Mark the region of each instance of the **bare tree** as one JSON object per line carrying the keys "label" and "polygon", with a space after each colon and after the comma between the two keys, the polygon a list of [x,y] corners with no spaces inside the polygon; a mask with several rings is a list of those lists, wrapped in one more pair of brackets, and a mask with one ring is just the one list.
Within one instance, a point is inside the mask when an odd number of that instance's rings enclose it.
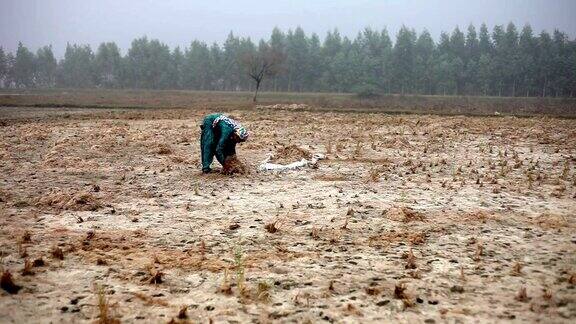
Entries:
{"label": "bare tree", "polygon": [[255,81],[256,85],[253,102],[256,102],[259,89],[265,76],[272,76],[278,73],[281,65],[285,59],[285,54],[277,50],[273,49],[265,42],[261,40],[258,50],[254,50],[244,53],[241,58],[241,62],[246,69],[249,76]]}

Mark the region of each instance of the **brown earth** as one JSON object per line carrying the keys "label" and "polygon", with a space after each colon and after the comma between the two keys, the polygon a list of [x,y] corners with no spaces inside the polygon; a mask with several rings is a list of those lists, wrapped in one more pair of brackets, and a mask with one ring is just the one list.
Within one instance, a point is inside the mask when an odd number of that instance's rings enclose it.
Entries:
{"label": "brown earth", "polygon": [[[115,322],[225,322],[494,322],[501,321],[570,323],[576,318],[576,237],[574,217],[576,210],[576,120],[541,118],[434,116],[295,111],[271,109],[229,111],[251,131],[251,139],[236,149],[249,172],[240,175],[202,174],[199,167],[198,123],[208,109],[118,109],[0,108],[0,250],[3,275],[0,293],[0,322]],[[316,168],[278,173],[256,171],[260,161],[288,146],[328,156]]]}

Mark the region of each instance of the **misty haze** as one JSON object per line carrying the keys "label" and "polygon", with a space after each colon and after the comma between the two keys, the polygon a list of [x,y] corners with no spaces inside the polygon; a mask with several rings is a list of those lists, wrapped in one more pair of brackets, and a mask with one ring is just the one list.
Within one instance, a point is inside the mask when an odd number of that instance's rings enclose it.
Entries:
{"label": "misty haze", "polygon": [[575,322],[576,316],[576,118],[576,0],[364,0],[270,1],[4,0],[0,2],[0,323],[303,323]]}

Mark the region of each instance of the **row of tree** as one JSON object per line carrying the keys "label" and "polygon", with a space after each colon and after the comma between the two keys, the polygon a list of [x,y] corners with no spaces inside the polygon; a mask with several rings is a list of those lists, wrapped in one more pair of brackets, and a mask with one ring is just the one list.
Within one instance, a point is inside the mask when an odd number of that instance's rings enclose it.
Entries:
{"label": "row of tree", "polygon": [[35,54],[20,43],[15,54],[5,52],[0,46],[0,86],[14,88],[30,87],[117,88],[218,90],[254,90],[256,84],[269,91],[360,92],[367,91],[381,93],[459,95],[521,96],[576,96],[576,40],[570,40],[566,34],[556,29],[552,35],[544,31],[536,35],[528,24],[520,30],[511,22],[507,27],[497,25],[490,32],[484,23],[478,30],[471,24],[464,33],[457,27],[450,33],[442,33],[437,43],[426,30],[419,34],[412,29],[402,26],[393,43],[386,29],[379,31],[367,28],[352,39],[341,36],[337,30],[328,32],[322,42],[316,33],[309,36],[300,28],[283,32],[275,27],[269,40],[261,40],[257,45],[248,38],[238,37],[231,33],[223,44],[207,44],[196,40],[184,49],[177,47],[173,49],[158,40],[150,40],[145,37],[135,39],[124,56],[115,43],[102,43],[95,52],[87,45],[68,44],[63,59],[56,60],[51,46],[41,47]]}

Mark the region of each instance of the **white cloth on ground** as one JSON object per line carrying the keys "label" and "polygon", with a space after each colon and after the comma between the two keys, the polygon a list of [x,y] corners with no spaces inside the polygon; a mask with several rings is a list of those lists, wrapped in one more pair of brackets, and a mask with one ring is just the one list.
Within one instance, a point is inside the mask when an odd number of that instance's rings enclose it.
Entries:
{"label": "white cloth on ground", "polygon": [[276,171],[295,170],[307,166],[311,166],[316,165],[317,162],[322,159],[325,159],[325,155],[317,153],[312,156],[311,160],[304,159],[285,165],[281,164],[269,163],[273,156],[271,153],[264,161],[262,161],[259,167],[259,170],[266,171]]}

